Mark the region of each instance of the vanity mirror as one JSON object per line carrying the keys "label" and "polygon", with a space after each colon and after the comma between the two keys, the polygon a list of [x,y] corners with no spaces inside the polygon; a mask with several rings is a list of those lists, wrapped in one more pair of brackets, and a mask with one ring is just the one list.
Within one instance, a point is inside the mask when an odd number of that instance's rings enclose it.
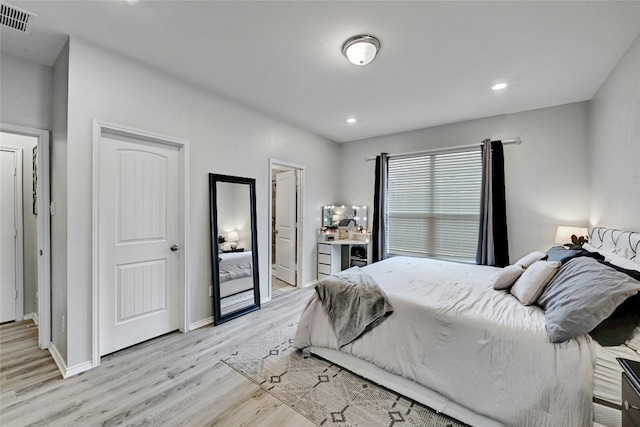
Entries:
{"label": "vanity mirror", "polygon": [[349,226],[350,220],[353,220],[354,229],[361,227],[366,230],[367,228],[367,206],[347,205],[328,205],[323,207],[322,217],[323,219],[322,227],[345,226]]}
{"label": "vanity mirror", "polygon": [[213,285],[213,308],[214,326],[260,308],[260,302],[256,222],[255,179],[215,174],[209,174],[210,200],[210,212]]}

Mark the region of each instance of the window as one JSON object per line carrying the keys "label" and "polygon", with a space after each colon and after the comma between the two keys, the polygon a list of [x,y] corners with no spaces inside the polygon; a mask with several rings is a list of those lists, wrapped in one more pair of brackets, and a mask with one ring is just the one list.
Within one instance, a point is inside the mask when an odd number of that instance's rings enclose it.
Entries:
{"label": "window", "polygon": [[482,172],[481,148],[474,148],[459,152],[417,155],[409,157],[389,158],[387,214],[388,218],[388,255],[405,255],[471,262],[475,262],[478,239]]}

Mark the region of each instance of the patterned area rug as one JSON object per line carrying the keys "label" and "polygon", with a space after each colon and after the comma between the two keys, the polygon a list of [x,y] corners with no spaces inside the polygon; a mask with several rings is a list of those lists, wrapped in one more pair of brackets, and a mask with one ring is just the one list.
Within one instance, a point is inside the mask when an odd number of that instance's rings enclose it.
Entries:
{"label": "patterned area rug", "polygon": [[253,381],[265,390],[319,426],[330,426],[334,425],[360,427],[394,426],[460,427],[465,425],[413,401],[377,385],[325,360],[312,356],[305,359],[293,346],[293,338],[297,325],[291,324],[283,328],[240,348],[223,361],[227,364]]}

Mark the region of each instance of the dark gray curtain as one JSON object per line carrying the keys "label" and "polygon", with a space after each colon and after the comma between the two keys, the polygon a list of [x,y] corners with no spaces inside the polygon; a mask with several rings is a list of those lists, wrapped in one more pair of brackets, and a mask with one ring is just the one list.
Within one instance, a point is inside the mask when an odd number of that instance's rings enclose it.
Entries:
{"label": "dark gray curtain", "polygon": [[482,177],[480,224],[476,262],[481,265],[504,266],[509,264],[506,209],[504,163],[503,144],[499,141],[484,140],[482,147],[482,164],[483,168]]}
{"label": "dark gray curtain", "polygon": [[387,196],[388,166],[388,153],[382,153],[376,157],[375,176],[374,201],[374,211],[372,237],[373,252],[372,253],[372,261],[375,262],[387,258],[387,208],[386,204]]}

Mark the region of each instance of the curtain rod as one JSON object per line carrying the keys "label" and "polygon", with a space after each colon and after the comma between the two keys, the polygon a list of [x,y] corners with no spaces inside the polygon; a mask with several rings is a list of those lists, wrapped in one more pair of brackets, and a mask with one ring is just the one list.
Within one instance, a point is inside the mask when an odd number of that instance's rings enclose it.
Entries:
{"label": "curtain rod", "polygon": [[[395,158],[431,154],[441,154],[467,150],[472,148],[481,147],[482,143],[474,144],[463,146],[452,147],[426,150],[402,153],[392,154],[387,155],[390,158]],[[511,145],[513,144],[518,145],[522,143],[520,136],[515,138],[502,140],[503,145]],[[376,155],[371,157],[366,157],[365,160],[368,161],[372,161],[376,159]]]}

